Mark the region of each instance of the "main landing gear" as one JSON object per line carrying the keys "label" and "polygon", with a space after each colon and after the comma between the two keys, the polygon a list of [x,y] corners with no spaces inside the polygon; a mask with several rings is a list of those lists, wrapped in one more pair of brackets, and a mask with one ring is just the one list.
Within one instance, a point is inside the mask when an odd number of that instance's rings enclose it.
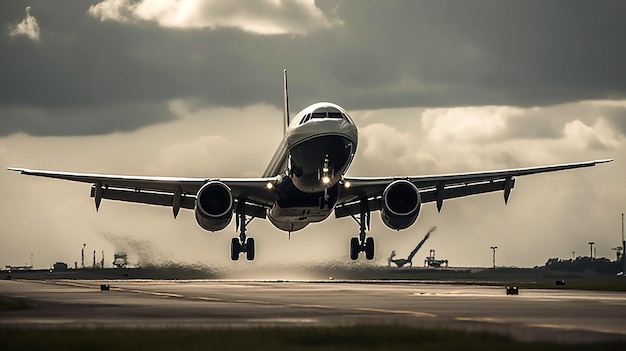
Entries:
{"label": "main landing gear", "polygon": [[360,252],[365,252],[366,259],[371,260],[374,258],[375,247],[374,242],[374,238],[370,237],[366,237],[366,227],[368,231],[370,227],[370,214],[366,200],[362,200],[360,207],[360,213],[359,217],[352,216],[355,221],[359,222],[360,230],[359,237],[353,237],[350,241],[350,258],[353,260],[357,260]]}
{"label": "main landing gear", "polygon": [[240,203],[237,207],[236,219],[237,223],[236,225],[240,232],[239,238],[232,238],[231,243],[231,258],[233,261],[237,261],[241,253],[246,253],[247,260],[254,260],[255,256],[255,243],[254,238],[246,238],[246,226],[251,222],[254,217],[252,217],[247,221],[245,213],[244,203]]}

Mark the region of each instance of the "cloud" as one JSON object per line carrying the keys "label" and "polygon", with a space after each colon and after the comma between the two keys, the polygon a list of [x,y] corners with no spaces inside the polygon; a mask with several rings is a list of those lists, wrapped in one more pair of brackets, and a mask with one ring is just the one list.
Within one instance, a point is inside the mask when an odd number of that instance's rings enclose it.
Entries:
{"label": "cloud", "polygon": [[[0,35],[0,60],[7,68],[0,71],[0,136],[18,131],[38,135],[80,135],[132,130],[168,119],[167,102],[178,99],[195,100],[198,108],[227,107],[241,108],[262,104],[281,108],[282,68],[289,68],[292,111],[322,99],[336,102],[351,110],[480,106],[540,107],[600,99],[623,99],[626,93],[625,66],[619,58],[626,56],[626,42],[614,33],[626,32],[626,22],[617,14],[624,13],[625,3],[618,2],[599,12],[592,3],[555,1],[538,7],[534,2],[483,2],[476,4],[452,1],[396,1],[392,7],[383,2],[345,0],[306,2],[259,2],[147,1],[121,0],[68,2],[63,8],[50,1],[32,0],[32,5],[45,33],[45,45],[25,45],[29,42]],[[472,132],[466,136],[488,141],[497,138],[561,138],[565,121],[558,117],[543,118],[526,110],[524,116],[506,118],[508,135],[495,130]],[[262,35],[236,27],[250,22],[248,12],[271,21],[287,21],[288,35]],[[0,24],[24,17],[24,6],[17,2],[7,2],[0,14]],[[617,107],[605,107],[615,109],[615,116],[604,116],[614,125],[626,131]],[[194,30],[163,30],[165,25],[175,26],[177,18]],[[567,112],[588,125],[594,125],[573,109]],[[441,135],[460,137],[458,133],[442,131]],[[119,111],[120,106],[132,106],[132,111]],[[601,22],[603,26],[577,25]],[[307,35],[290,35],[302,29]],[[333,25],[338,17],[343,25]]]}
{"label": "cloud", "polygon": [[522,110],[504,106],[483,106],[481,107],[464,107],[452,108],[430,109],[424,112],[422,119],[423,128],[429,137],[436,141],[443,142],[448,140],[477,141],[486,141],[502,135],[506,129],[506,122],[509,117],[520,114]]}
{"label": "cloud", "polygon": [[9,34],[10,37],[25,36],[34,41],[40,41],[40,29],[37,22],[36,18],[30,14],[31,7],[27,6],[25,10],[26,11],[26,15],[22,21],[14,26],[10,31]]}
{"label": "cloud", "polygon": [[317,29],[326,28],[341,22],[327,18],[312,0],[285,0],[281,1],[271,0],[254,1],[236,0],[223,1],[217,0],[143,0],[135,3],[129,0],[105,0],[89,7],[88,14],[103,21],[129,22],[148,21],[153,21],[162,27],[178,29],[225,28],[236,28],[247,32],[264,35],[287,34],[304,34]]}
{"label": "cloud", "polygon": [[175,118],[168,109],[168,103],[158,103],[134,103],[91,106],[53,107],[43,108],[28,106],[0,106],[0,136],[8,135],[21,132],[32,135],[45,136],[55,135],[60,136],[75,135],[93,135],[132,131],[148,125],[166,122]]}
{"label": "cloud", "polygon": [[591,126],[587,125],[579,120],[575,120],[566,124],[564,128],[564,135],[572,144],[579,148],[585,148],[605,150],[606,149],[615,149],[619,147],[621,143],[620,138],[620,134],[616,133],[612,125],[605,118],[600,118]]}

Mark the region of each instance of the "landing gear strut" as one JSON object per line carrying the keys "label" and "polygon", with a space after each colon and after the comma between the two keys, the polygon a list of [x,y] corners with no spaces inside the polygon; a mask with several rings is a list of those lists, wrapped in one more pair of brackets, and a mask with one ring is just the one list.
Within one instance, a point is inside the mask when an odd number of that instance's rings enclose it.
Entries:
{"label": "landing gear strut", "polygon": [[350,241],[350,258],[353,260],[357,260],[360,252],[365,252],[366,259],[371,260],[374,258],[375,247],[374,242],[374,238],[370,237],[366,237],[366,229],[369,230],[370,224],[370,212],[367,204],[367,200],[362,200],[360,204],[360,213],[359,217],[351,216],[359,223],[360,229],[359,237],[353,237]]}
{"label": "landing gear strut", "polygon": [[248,220],[245,213],[245,203],[241,202],[237,205],[236,217],[237,227],[240,231],[239,238],[232,238],[231,243],[231,258],[233,261],[237,261],[241,253],[246,253],[247,260],[254,260],[255,256],[255,243],[254,238],[246,238],[246,226],[252,221],[253,217]]}

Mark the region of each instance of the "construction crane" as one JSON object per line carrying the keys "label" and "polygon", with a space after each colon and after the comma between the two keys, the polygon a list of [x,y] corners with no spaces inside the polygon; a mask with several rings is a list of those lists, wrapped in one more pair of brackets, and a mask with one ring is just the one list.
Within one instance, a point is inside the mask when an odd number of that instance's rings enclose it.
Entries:
{"label": "construction crane", "polygon": [[396,251],[394,249],[388,259],[388,265],[390,266],[392,262],[398,266],[398,267],[402,267],[408,264],[412,267],[412,260],[415,255],[423,245],[430,236],[430,234],[436,230],[436,226],[433,226],[428,232],[425,236],[411,252],[406,259],[393,259],[396,255]]}

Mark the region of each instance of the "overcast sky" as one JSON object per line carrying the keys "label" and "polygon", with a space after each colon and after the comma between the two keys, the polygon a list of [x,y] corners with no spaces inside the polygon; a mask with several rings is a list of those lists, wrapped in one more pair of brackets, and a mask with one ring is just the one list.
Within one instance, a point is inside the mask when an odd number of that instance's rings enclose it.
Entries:
{"label": "overcast sky", "polygon": [[[371,231],[377,242],[376,264],[383,264],[393,248],[404,258],[434,224],[439,228],[418,254],[417,266],[430,248],[455,266],[490,266],[492,245],[499,246],[497,264],[511,266],[540,266],[549,258],[589,255],[589,241],[596,241],[597,255],[615,259],[614,247],[620,245],[620,214],[626,211],[626,191],[623,185],[626,150],[626,40],[625,1],[430,1],[184,0],[26,1],[8,0],[0,6],[0,165],[86,172],[205,177],[260,176],[282,135],[282,68],[289,69],[290,101],[293,113],[316,101],[334,101],[348,110],[359,128],[360,142],[350,176],[411,175],[475,171],[611,158],[616,162],[594,168],[519,178],[507,207],[498,193],[445,202],[440,215],[432,204],[425,205],[416,224],[405,232],[390,231],[374,214]],[[80,262],[80,250],[86,242],[90,264],[92,250],[105,251],[108,266],[115,250],[128,250],[132,261],[171,261],[218,266],[229,265],[229,242],[235,233],[234,225],[213,235],[197,227],[191,210],[173,220],[170,209],[105,201],[97,214],[87,185],[22,176],[1,170],[0,205],[4,227],[0,232],[0,266],[28,264],[32,252],[36,267],[47,267],[56,261]],[[257,239],[257,261],[234,263],[239,266],[280,262],[348,262],[348,239],[359,231],[352,219],[330,219],[288,236],[259,219],[250,224],[248,233]]]}

